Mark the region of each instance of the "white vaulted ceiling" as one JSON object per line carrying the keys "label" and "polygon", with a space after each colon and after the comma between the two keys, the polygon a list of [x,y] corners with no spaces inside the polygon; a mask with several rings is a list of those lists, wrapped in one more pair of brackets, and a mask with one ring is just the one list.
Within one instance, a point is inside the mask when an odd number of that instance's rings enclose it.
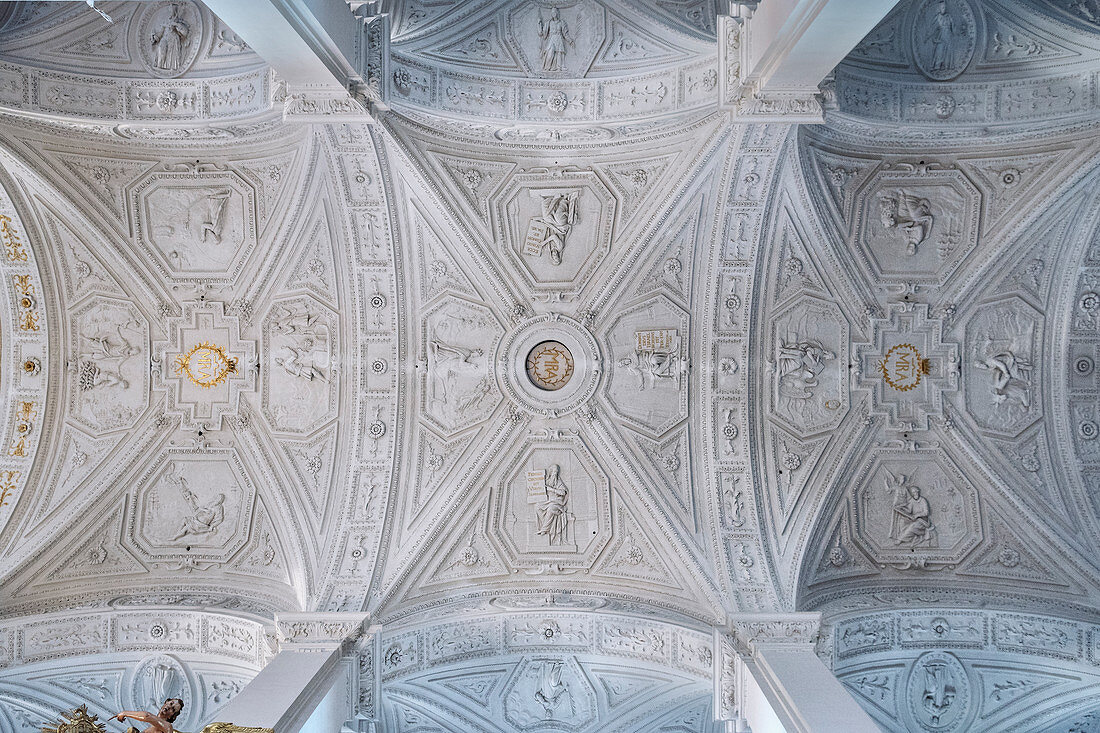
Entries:
{"label": "white vaulted ceiling", "polygon": [[[1088,725],[1100,648],[1100,472],[1098,396],[1100,11],[1087,1],[948,0],[958,41],[944,59],[921,31],[935,2],[903,0],[827,80],[825,125],[735,124],[720,110],[716,7],[705,0],[394,1],[385,101],[374,122],[283,122],[284,84],[238,35],[198,2],[97,2],[113,25],[78,3],[6,3],[0,14],[0,242],[4,249],[0,435],[0,732],[27,730],[73,700],[139,706],[146,666],[177,665],[196,728],[264,664],[263,622],[284,611],[369,611],[381,627],[384,731],[529,730],[543,716],[528,690],[551,653],[576,703],[562,730],[706,731],[712,720],[713,630],[738,613],[822,610],[827,630],[819,649],[854,695],[887,730],[1061,730]],[[960,696],[944,726],[931,728],[912,681],[928,653],[943,654]],[[549,339],[571,350],[574,374],[560,391],[537,390],[525,374],[528,351]],[[561,60],[539,56],[538,19],[557,8],[571,35]],[[152,31],[171,21],[186,26],[179,48],[156,47]],[[919,380],[898,359],[927,359]]]}

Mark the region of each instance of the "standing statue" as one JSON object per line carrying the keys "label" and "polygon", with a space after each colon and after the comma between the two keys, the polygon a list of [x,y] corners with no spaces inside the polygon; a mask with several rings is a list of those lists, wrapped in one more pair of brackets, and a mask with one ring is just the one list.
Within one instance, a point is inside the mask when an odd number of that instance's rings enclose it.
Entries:
{"label": "standing statue", "polygon": [[546,499],[538,506],[536,516],[536,533],[547,537],[550,545],[563,545],[566,538],[568,519],[568,489],[560,477],[560,467],[556,464],[550,466],[546,473],[545,484],[545,493]]}
{"label": "standing statue", "polygon": [[932,55],[930,70],[936,72],[947,70],[954,63],[953,52],[954,37],[956,33],[954,20],[947,10],[947,0],[942,0],[937,3],[935,14],[931,20],[930,27],[923,40],[932,44]]}
{"label": "standing statue", "polygon": [[540,9],[538,19],[538,33],[542,41],[540,49],[540,58],[543,71],[561,72],[566,53],[566,44],[575,45],[570,35],[567,23],[561,19],[559,8],[553,8],[549,21],[544,19]]}
{"label": "standing statue", "polygon": [[183,64],[185,51],[190,35],[190,27],[181,16],[179,4],[174,3],[171,7],[171,14],[161,27],[152,34],[151,43],[154,54],[154,64],[157,68],[168,71],[178,71]]}
{"label": "standing statue", "polygon": [[[175,733],[172,723],[178,718],[184,706],[183,700],[179,698],[168,698],[156,714],[139,711],[123,711],[114,716],[118,722],[124,722],[128,718],[149,725],[141,733]],[[130,726],[127,733],[140,733],[135,726]]]}

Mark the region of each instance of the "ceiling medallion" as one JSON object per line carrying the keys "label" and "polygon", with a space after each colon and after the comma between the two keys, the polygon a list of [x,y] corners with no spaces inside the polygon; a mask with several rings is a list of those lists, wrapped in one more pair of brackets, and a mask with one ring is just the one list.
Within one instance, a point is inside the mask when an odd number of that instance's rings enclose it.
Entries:
{"label": "ceiling medallion", "polygon": [[565,345],[557,341],[544,341],[535,346],[527,355],[526,364],[527,374],[532,383],[541,389],[549,391],[555,391],[560,389],[568,383],[574,372],[574,361],[571,353]]}
{"label": "ceiling medallion", "polygon": [[895,345],[889,349],[885,357],[878,365],[884,379],[888,385],[899,391],[905,392],[913,389],[920,384],[922,375],[929,373],[929,361],[921,356],[920,352],[911,344],[906,343]]}
{"label": "ceiling medallion", "polygon": [[600,350],[593,335],[579,322],[558,313],[547,313],[525,320],[506,336],[500,348],[498,359],[504,367],[498,373],[503,391],[525,409],[536,414],[559,416],[578,410],[594,393],[601,375]]}
{"label": "ceiling medallion", "polygon": [[229,356],[222,347],[206,342],[200,342],[175,360],[174,367],[176,375],[184,375],[194,384],[203,388],[212,388],[222,383],[232,374],[237,372],[237,358]]}

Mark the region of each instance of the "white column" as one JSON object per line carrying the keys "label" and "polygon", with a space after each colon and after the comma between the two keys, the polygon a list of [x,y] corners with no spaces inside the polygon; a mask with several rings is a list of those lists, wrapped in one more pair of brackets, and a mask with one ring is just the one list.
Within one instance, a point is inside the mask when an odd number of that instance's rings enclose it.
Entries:
{"label": "white column", "polygon": [[719,52],[721,69],[721,106],[730,110],[734,120],[769,122],[812,123],[824,120],[823,95],[819,87],[836,66],[892,9],[898,0],[769,0],[761,3],[732,1],[730,15],[719,17]]}
{"label": "white column", "polygon": [[[218,713],[219,721],[250,727],[272,728],[278,733],[339,733],[341,723],[355,717],[354,701],[359,682],[357,652],[366,632],[367,614],[337,613],[301,614],[280,614],[276,619],[280,650],[267,666]],[[340,721],[330,730],[332,720]]]}
{"label": "white column", "polygon": [[382,103],[385,73],[388,62],[389,20],[387,15],[371,14],[378,3],[357,3],[354,13],[345,0],[207,0],[206,5],[271,65],[285,85],[284,117],[289,120],[306,122],[344,120],[369,121],[368,108]]}
{"label": "white column", "polygon": [[[753,733],[878,733],[879,728],[819,658],[814,649],[820,630],[821,616],[816,613],[742,615],[731,619],[726,633],[717,635],[716,653],[721,650],[724,670],[718,682],[724,706],[715,708],[727,715],[727,730],[734,731],[751,729]],[[730,660],[731,649],[738,659]]]}

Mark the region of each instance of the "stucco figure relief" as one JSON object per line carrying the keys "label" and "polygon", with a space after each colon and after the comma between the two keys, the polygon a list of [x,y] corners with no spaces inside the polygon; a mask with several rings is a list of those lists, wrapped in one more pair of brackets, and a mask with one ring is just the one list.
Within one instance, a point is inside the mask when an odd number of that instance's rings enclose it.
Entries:
{"label": "stucco figure relief", "polygon": [[638,389],[644,391],[653,389],[662,382],[674,385],[677,390],[682,388],[687,375],[687,361],[682,354],[682,340],[676,329],[650,329],[635,332],[635,350],[633,355],[619,360],[618,364],[638,377]]}
{"label": "stucco figure relief", "polygon": [[973,363],[976,368],[988,371],[990,382],[989,386],[994,404],[1016,403],[1025,408],[1031,407],[1031,362],[1006,349],[999,350],[994,342],[990,342],[985,350],[986,355]]}
{"label": "stucco figure relief", "polygon": [[541,196],[541,216],[533,218],[530,222],[524,243],[524,254],[540,258],[545,251],[554,265],[561,265],[568,237],[574,225],[579,221],[578,202],[579,192],[574,191]]}
{"label": "stucco figure relief", "polygon": [[423,357],[424,379],[421,402],[424,412],[446,431],[462,429],[485,417],[499,401],[499,392],[490,370],[490,355],[494,344],[500,337],[500,329],[487,311],[462,301],[453,301],[445,304],[428,316],[424,325]]}
{"label": "stucco figure relief", "polygon": [[976,491],[950,462],[939,452],[910,450],[902,448],[881,453],[858,470],[862,487],[857,490],[853,516],[856,539],[866,547],[876,562],[903,570],[932,568],[957,562],[980,542],[981,532]]}
{"label": "stucco figure relief", "polygon": [[567,52],[567,47],[576,45],[570,35],[568,24],[561,17],[560,9],[552,8],[548,19],[544,19],[541,9],[538,16],[538,34],[541,41],[539,57],[543,71],[557,72],[562,71]]}
{"label": "stucco figure relief", "polygon": [[965,0],[925,0],[917,6],[913,21],[912,42],[914,60],[919,70],[928,78],[937,81],[948,81],[956,77],[964,71],[972,59],[976,44],[976,21],[972,10]]}
{"label": "stucco figure relief", "polygon": [[820,385],[818,377],[829,362],[835,360],[836,354],[824,346],[821,342],[811,338],[803,338],[797,334],[791,334],[786,338],[779,338],[776,345],[775,358],[775,395],[776,405],[781,409],[790,411],[803,416],[808,411]]}
{"label": "stucco figure relief", "polygon": [[900,473],[896,475],[884,468],[886,490],[890,493],[893,503],[893,519],[889,536],[896,545],[910,547],[923,546],[934,547],[936,543],[936,529],[932,521],[932,513],[928,499],[922,495],[919,487],[911,483],[907,475]]}
{"label": "stucco figure relief", "polygon": [[177,541],[190,535],[198,536],[216,533],[225,519],[225,494],[219,492],[210,499],[200,503],[199,497],[189,488],[186,478],[177,471],[174,475],[167,477],[168,481],[176,486],[184,500],[190,508],[190,513],[183,516],[177,533],[172,539]]}
{"label": "stucco figure relief", "polygon": [[930,200],[910,193],[901,188],[895,191],[881,194],[879,198],[879,215],[883,227],[889,230],[896,230],[903,235],[906,255],[911,256],[917,254],[918,248],[929,236],[935,221]]}
{"label": "stucco figure relief", "polygon": [[184,51],[189,41],[191,31],[189,26],[181,16],[179,4],[172,3],[170,15],[153,33],[151,39],[151,45],[154,53],[153,57],[155,66],[161,69],[172,71],[177,71],[184,62]]}
{"label": "stucco figure relief", "polygon": [[567,686],[561,681],[563,662],[559,661],[544,662],[538,688],[534,692],[534,699],[542,707],[544,718],[550,719],[554,718],[559,707],[565,700],[569,700],[571,715],[575,710]]}
{"label": "stucco figure relief", "polygon": [[527,471],[528,501],[535,507],[536,521],[536,533],[547,538],[548,543],[553,546],[560,546],[566,543],[570,521],[569,506],[569,489],[560,476],[560,466],[553,464],[546,469]]}
{"label": "stucco figure relief", "polygon": [[293,429],[304,429],[308,420],[319,419],[329,406],[328,400],[337,386],[335,357],[336,343],[332,325],[325,313],[317,304],[300,299],[274,304],[268,322],[268,348],[270,355],[270,382],[272,386],[267,391],[276,423],[281,427]]}
{"label": "stucco figure relief", "polygon": [[98,329],[81,335],[81,349],[76,367],[79,387],[82,391],[94,390],[106,387],[118,387],[125,389],[129,387],[129,382],[124,375],[125,368],[130,359],[140,354],[141,350],[135,343],[141,336],[141,324],[131,321],[125,324],[114,323],[113,328]]}

